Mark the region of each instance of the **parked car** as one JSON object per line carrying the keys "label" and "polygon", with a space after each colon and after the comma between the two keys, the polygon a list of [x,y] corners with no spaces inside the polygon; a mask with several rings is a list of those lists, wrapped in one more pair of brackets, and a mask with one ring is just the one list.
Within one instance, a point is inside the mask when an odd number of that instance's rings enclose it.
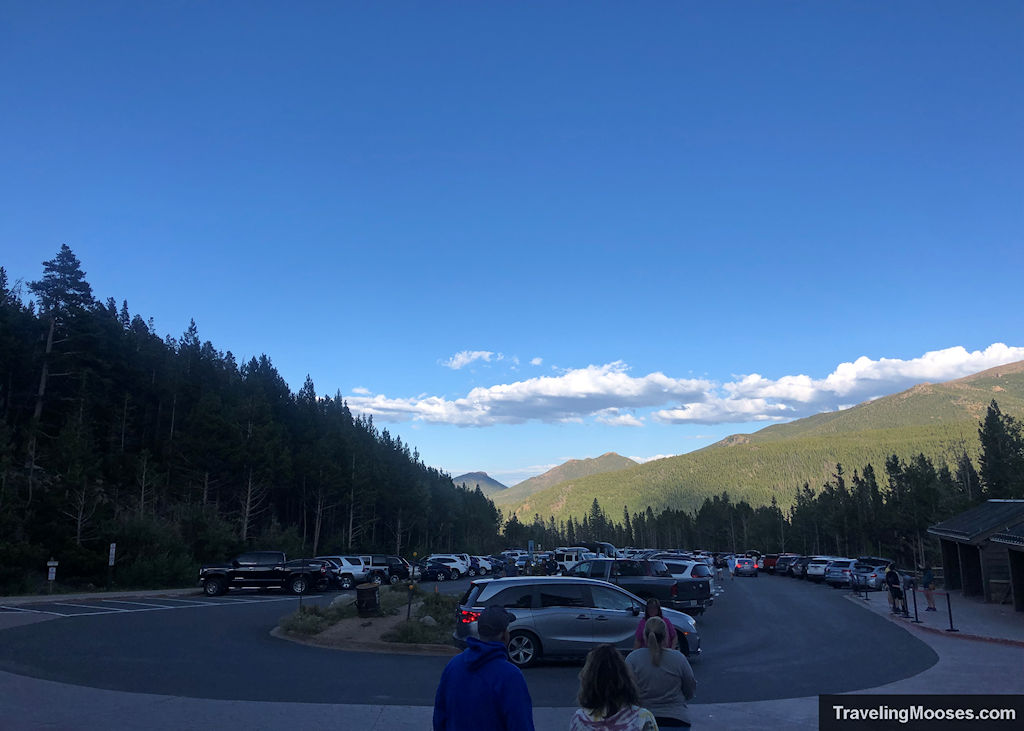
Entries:
{"label": "parked car", "polygon": [[[457,643],[464,643],[467,636],[478,636],[476,621],[486,606],[503,606],[515,615],[516,619],[509,627],[510,639],[508,650],[510,661],[521,667],[531,666],[542,657],[584,656],[597,644],[610,643],[624,651],[632,648],[636,628],[645,606],[644,600],[617,586],[593,579],[574,577],[514,577],[474,581],[461,600],[456,612],[456,626],[453,636]],[[663,608],[663,613],[678,631],[680,648],[687,656],[693,657],[701,653],[700,639],[694,620],[684,613]]]}
{"label": "parked car", "polygon": [[807,563],[806,576],[808,580],[820,583],[824,580],[824,576],[826,568],[829,562],[836,559],[838,557],[826,556],[815,556]]}
{"label": "parked car", "polygon": [[778,556],[774,565],[772,568],[772,572],[778,575],[788,575],[789,567],[800,557],[797,555],[784,555],[786,554]]}
{"label": "parked car", "polygon": [[806,579],[807,573],[807,566],[814,557],[812,556],[802,556],[790,565],[789,571],[789,575],[795,578]]}
{"label": "parked car", "polygon": [[463,561],[462,558],[454,554],[432,554],[425,559],[428,561],[438,561],[447,565],[450,567],[451,578],[454,580],[468,574],[469,570],[469,564]]}
{"label": "parked car", "polygon": [[[661,558],[660,562],[664,563],[672,577],[678,580],[707,579],[709,583],[712,596],[718,593],[719,588],[715,576],[714,570],[701,561],[681,559]],[[709,598],[704,606],[710,606],[713,602],[713,598]]]}
{"label": "parked car", "polygon": [[758,569],[754,558],[741,557],[734,560],[735,562],[733,572],[735,576],[752,576],[756,578],[758,575]]}
{"label": "parked car", "polygon": [[415,576],[421,581],[435,581],[440,582],[452,579],[450,566],[439,561],[432,561],[424,560],[419,562],[415,566]]}
{"label": "parked car", "polygon": [[832,560],[827,566],[825,571],[824,578],[825,583],[836,588],[843,587],[848,588],[852,586],[852,573],[853,567],[857,562],[853,559],[844,559]]}
{"label": "parked car", "polygon": [[275,588],[284,589],[294,594],[303,594],[329,580],[330,563],[322,560],[310,559],[288,560],[283,551],[253,551],[241,554],[228,563],[204,565],[199,570],[199,582],[207,596],[217,596],[233,588]]}
{"label": "parked car", "polygon": [[317,559],[330,561],[334,566],[332,582],[342,589],[348,590],[367,580],[368,572],[368,565],[360,557],[354,556],[318,556]]}
{"label": "parked car", "polygon": [[885,570],[890,561],[883,559],[858,559],[854,564],[851,575],[854,588],[861,590],[883,590],[885,586]]}

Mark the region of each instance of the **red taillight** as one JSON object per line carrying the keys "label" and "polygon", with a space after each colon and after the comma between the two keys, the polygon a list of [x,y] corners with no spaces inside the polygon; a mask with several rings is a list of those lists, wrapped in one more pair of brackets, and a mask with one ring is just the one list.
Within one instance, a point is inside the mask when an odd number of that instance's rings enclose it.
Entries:
{"label": "red taillight", "polygon": [[671,590],[671,595],[674,597],[678,595],[678,584],[673,584]]}
{"label": "red taillight", "polygon": [[467,624],[477,621],[481,614],[482,613],[478,611],[466,610],[460,610],[460,622]]}

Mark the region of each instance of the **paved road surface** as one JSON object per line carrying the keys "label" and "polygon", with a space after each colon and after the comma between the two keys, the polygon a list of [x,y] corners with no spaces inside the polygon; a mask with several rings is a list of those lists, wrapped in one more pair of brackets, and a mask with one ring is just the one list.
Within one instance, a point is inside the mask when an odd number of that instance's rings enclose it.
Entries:
{"label": "paved road surface", "polygon": [[[212,699],[392,705],[430,705],[445,658],[336,652],[289,643],[267,635],[280,617],[294,610],[297,599],[275,594],[234,593],[214,599],[197,596],[174,600],[132,597],[134,604],[101,600],[50,602],[30,608],[69,616],[4,630],[0,644],[0,670],[55,681],[106,689]],[[802,697],[874,687],[915,675],[934,664],[938,657],[929,647],[890,622],[845,601],[840,592],[794,580],[765,576],[727,581],[726,592],[698,622],[706,654],[694,661],[701,704]],[[541,665],[525,672],[536,707],[574,706],[580,663],[562,662]],[[461,593],[467,581],[441,585],[446,592]]]}

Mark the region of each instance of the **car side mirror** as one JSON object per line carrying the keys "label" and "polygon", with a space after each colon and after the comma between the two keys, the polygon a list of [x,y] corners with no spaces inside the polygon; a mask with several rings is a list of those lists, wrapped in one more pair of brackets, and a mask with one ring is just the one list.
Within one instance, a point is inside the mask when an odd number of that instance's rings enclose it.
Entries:
{"label": "car side mirror", "polygon": [[640,612],[640,608],[636,605],[631,606],[631,611],[634,616],[639,616]]}

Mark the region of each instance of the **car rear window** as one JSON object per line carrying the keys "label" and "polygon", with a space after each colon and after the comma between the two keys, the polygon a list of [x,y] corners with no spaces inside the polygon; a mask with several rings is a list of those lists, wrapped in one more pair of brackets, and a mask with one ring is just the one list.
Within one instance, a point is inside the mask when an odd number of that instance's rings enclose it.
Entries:
{"label": "car rear window", "polygon": [[713,575],[711,569],[702,563],[694,566],[690,576],[700,578],[707,578]]}
{"label": "car rear window", "polygon": [[499,606],[509,608],[518,608],[523,609],[532,607],[533,599],[533,586],[513,586],[500,591],[491,598],[483,600],[484,606]]}
{"label": "car rear window", "polygon": [[483,584],[472,583],[460,601],[460,605],[465,606],[474,606],[476,601],[480,594],[483,588]]}

